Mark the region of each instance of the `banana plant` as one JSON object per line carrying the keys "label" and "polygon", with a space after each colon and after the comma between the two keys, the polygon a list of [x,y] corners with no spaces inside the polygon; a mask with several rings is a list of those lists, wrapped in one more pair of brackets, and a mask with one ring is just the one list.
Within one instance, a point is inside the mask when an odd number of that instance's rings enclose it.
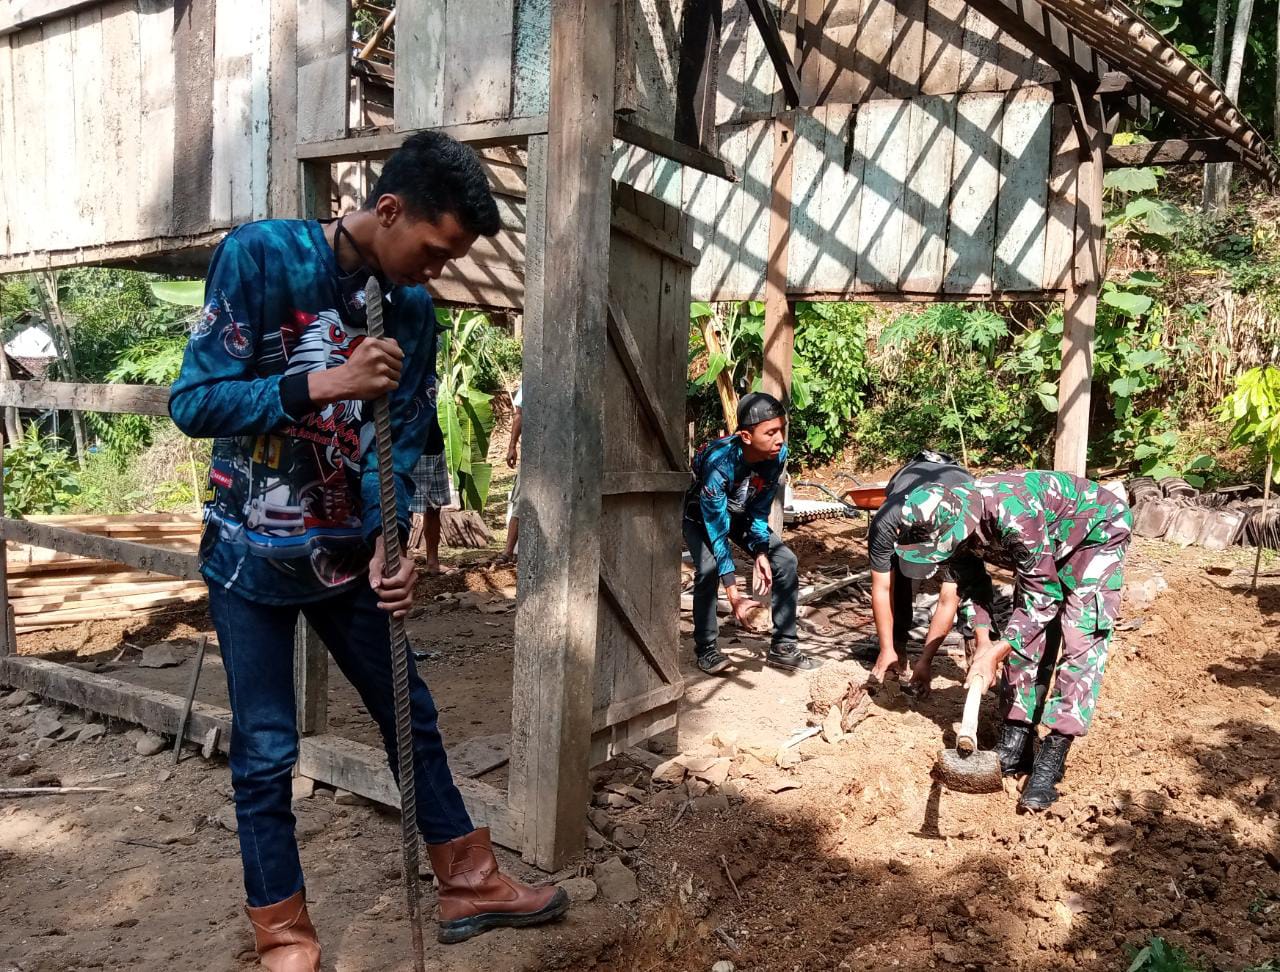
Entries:
{"label": "banana plant", "polygon": [[492,395],[475,387],[477,367],[475,352],[478,335],[487,324],[486,316],[475,310],[453,311],[438,309],[437,314],[440,332],[437,400],[437,412],[444,438],[446,463],[451,477],[457,486],[464,509],[484,510],[492,480],[493,466],[487,460],[488,449],[495,422],[492,406]]}

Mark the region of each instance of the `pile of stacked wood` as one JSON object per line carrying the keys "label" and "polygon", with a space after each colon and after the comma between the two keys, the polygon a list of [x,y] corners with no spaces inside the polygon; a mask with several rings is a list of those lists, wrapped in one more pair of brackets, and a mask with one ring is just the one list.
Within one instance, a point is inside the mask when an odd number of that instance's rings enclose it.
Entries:
{"label": "pile of stacked wood", "polygon": [[[130,619],[171,610],[199,601],[207,592],[200,580],[185,580],[150,571],[142,571],[107,560],[89,558],[10,541],[7,545],[8,593],[15,617],[15,629],[18,634],[96,620]],[[29,516],[26,520],[81,532],[192,553],[197,551],[201,527],[198,515],[158,513],[115,516]]]}

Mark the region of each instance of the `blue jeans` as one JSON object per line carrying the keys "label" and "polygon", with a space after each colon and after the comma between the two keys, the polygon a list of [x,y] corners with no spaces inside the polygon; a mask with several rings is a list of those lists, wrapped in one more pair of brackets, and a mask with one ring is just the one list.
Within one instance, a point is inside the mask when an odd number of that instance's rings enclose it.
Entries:
{"label": "blue jeans", "polygon": [[[718,635],[717,605],[721,581],[719,570],[704,524],[685,519],[682,524],[684,538],[695,568],[693,621],[696,653],[700,656],[715,648]],[[773,626],[772,647],[797,645],[798,559],[774,532],[770,531],[768,554],[773,580],[771,601]],[[740,516],[731,519],[729,538],[739,547],[746,551],[746,520]]]}
{"label": "blue jeans", "polygon": [[[282,901],[304,888],[291,810],[292,772],[299,750],[293,677],[294,631],[299,610],[306,616],[380,729],[393,773],[397,766],[388,615],[377,607],[376,597],[365,582],[331,598],[301,605],[273,606],[252,602],[216,584],[210,586],[210,608],[227,677],[233,724],[229,759],[234,791],[245,886],[249,907],[261,907]],[[471,832],[474,828],[450,772],[437,722],[438,712],[426,686],[411,663],[409,670],[415,755],[418,827],[426,843],[441,844]]]}

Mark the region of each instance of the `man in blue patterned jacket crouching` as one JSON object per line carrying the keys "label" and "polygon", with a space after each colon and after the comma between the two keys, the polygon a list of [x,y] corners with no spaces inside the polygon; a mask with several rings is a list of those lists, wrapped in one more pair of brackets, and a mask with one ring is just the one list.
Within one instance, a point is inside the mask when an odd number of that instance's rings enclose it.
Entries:
{"label": "man in blue patterned jacket crouching", "polygon": [[705,674],[721,674],[730,668],[730,660],[718,649],[717,599],[722,585],[737,623],[749,629],[752,600],[739,590],[731,542],[754,557],[755,594],[772,594],[773,636],[766,660],[771,666],[791,670],[811,670],[820,664],[798,650],[796,627],[798,576],[796,556],[768,526],[768,516],[786,460],[786,408],[770,394],[756,393],[745,395],[738,406],[738,433],[708,443],[696,453],[692,464],[695,480],[686,497],[682,530],[696,570],[693,607],[697,664]]}

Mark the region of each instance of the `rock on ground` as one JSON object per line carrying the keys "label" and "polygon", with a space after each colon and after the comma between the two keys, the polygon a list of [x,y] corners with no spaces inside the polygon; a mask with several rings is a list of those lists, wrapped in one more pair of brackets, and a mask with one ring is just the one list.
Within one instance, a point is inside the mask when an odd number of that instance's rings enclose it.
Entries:
{"label": "rock on ground", "polygon": [[604,899],[616,903],[624,904],[633,902],[639,898],[639,890],[636,875],[615,856],[596,864],[593,869],[593,876],[600,893]]}
{"label": "rock on ground", "polygon": [[575,904],[589,902],[595,898],[599,890],[597,885],[593,880],[583,877],[575,877],[559,882],[558,886],[564,889],[568,895],[571,902]]}
{"label": "rock on ground", "polygon": [[154,733],[148,732],[137,739],[136,750],[139,755],[146,756],[154,756],[167,748],[167,743],[164,737]]}
{"label": "rock on ground", "polygon": [[160,668],[178,666],[186,660],[169,645],[164,643],[144,647],[142,658],[138,663],[139,667],[148,668]]}

